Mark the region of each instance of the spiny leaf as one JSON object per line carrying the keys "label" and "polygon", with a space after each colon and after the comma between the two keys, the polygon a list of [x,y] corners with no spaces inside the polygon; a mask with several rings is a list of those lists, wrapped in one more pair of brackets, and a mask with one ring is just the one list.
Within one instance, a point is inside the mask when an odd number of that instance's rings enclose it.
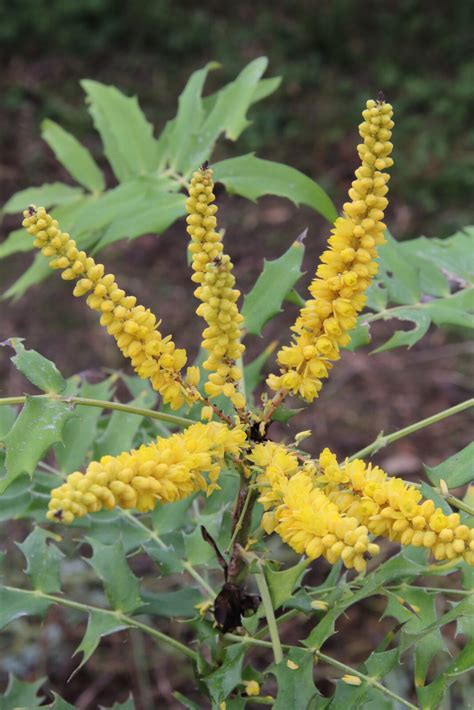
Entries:
{"label": "spiny leaf", "polygon": [[[83,189],[76,187],[72,187],[64,183],[57,182],[53,183],[46,183],[40,186],[28,188],[15,193],[5,204],[2,209],[3,213],[12,214],[22,212],[28,205],[33,204],[44,207],[47,209],[53,206],[67,204],[75,201],[84,195]],[[24,236],[26,242],[31,244],[31,240],[25,235],[23,228],[21,232]],[[4,255],[0,249],[0,256]]]}
{"label": "spiny leaf", "polygon": [[411,347],[419,341],[427,332],[431,323],[430,315],[424,310],[407,307],[398,309],[393,313],[387,311],[387,316],[382,319],[389,320],[395,317],[400,320],[409,321],[413,323],[415,327],[409,330],[397,330],[388,341],[373,351],[375,353],[381,352],[398,347],[404,346]]}
{"label": "spiny leaf", "polygon": [[104,151],[118,180],[122,182],[133,176],[150,172],[156,167],[156,157],[157,143],[153,136],[153,129],[141,110],[136,97],[128,97],[120,92],[117,88],[89,80],[84,80],[80,82],[87,95],[89,103],[89,110],[94,120],[95,125],[101,136],[104,146]]}
{"label": "spiny leaf", "polygon": [[17,369],[33,384],[44,392],[49,393],[61,393],[65,388],[66,382],[54,363],[35,351],[25,349],[20,338],[11,338],[0,345],[8,345],[14,349],[16,353],[11,359]]}
{"label": "spiny leaf", "polygon": [[0,710],[33,710],[40,707],[44,701],[44,698],[39,698],[38,693],[40,689],[44,684],[47,679],[44,677],[32,682],[25,682],[18,679],[14,676],[10,675],[8,681],[8,685],[5,692],[0,699]]}
{"label": "spiny leaf", "polygon": [[38,616],[42,617],[52,602],[47,599],[34,595],[34,593],[18,589],[4,587],[0,587],[0,629],[4,627],[12,621],[23,616]]}
{"label": "spiny leaf", "polygon": [[269,589],[273,607],[276,610],[286,601],[290,598],[295,587],[299,584],[304,573],[308,566],[307,560],[304,560],[284,571],[275,571],[267,564],[265,567],[265,575]]}
{"label": "spiny leaf", "polygon": [[87,628],[83,638],[73,655],[81,654],[82,652],[83,656],[79,665],[74,672],[75,675],[79,670],[89,659],[96,649],[100,642],[101,638],[117,631],[127,628],[126,624],[120,621],[118,617],[105,611],[94,610],[90,612],[89,615]]}
{"label": "spiny leaf", "polygon": [[107,546],[92,538],[86,538],[93,549],[93,556],[87,560],[96,572],[102,581],[109,601],[113,608],[124,613],[131,613],[142,605],[138,580],[130,569],[125,556],[123,544],[121,540]]}
{"label": "spiny leaf", "polygon": [[228,191],[250,199],[255,200],[264,195],[270,194],[288,198],[297,205],[302,204],[307,205],[325,217],[331,223],[335,220],[337,213],[333,203],[323,189],[314,181],[294,168],[278,163],[257,158],[253,153],[222,161],[213,165],[215,182],[223,182]]}
{"label": "spiny leaf", "polygon": [[302,275],[301,266],[304,254],[303,240],[306,233],[302,234],[281,257],[272,261],[264,261],[264,268],[252,289],[245,297],[241,312],[244,317],[244,327],[249,334],[260,335],[265,324],[281,311],[281,306],[287,295]]}
{"label": "spiny leaf", "polygon": [[0,493],[3,493],[13,480],[23,473],[33,474],[38,462],[52,445],[61,440],[64,425],[72,413],[70,405],[60,401],[38,397],[27,396],[25,405],[10,431],[3,439],[6,447],[6,462],[7,476],[0,480]]}
{"label": "spiny leaf", "polygon": [[47,119],[42,122],[42,136],[54,152],[58,160],[72,176],[81,184],[90,191],[103,191],[105,187],[105,183],[103,175],[88,150],[72,135],[66,131],[59,125],[53,121]]}
{"label": "spiny leaf", "polygon": [[23,542],[17,544],[23,553],[27,561],[27,567],[25,572],[30,578],[34,589],[46,593],[54,593],[59,592],[61,588],[60,571],[60,563],[64,555],[56,545],[48,544],[50,540],[60,540],[60,537],[40,527],[35,527]]}
{"label": "spiny leaf", "polygon": [[294,648],[289,651],[288,655],[281,663],[273,665],[267,670],[276,677],[278,685],[278,692],[276,702],[273,706],[274,710],[287,710],[291,708],[307,710],[312,699],[319,694],[313,679],[313,655],[301,649]]}
{"label": "spiny leaf", "polygon": [[425,465],[424,469],[428,477],[433,484],[438,484],[442,478],[449,487],[453,488],[464,485],[471,482],[473,478],[474,446],[474,442],[472,442],[463,449],[435,467],[429,467]]}
{"label": "spiny leaf", "polygon": [[196,604],[202,600],[203,596],[201,592],[193,587],[184,587],[171,592],[162,592],[156,593],[145,591],[142,595],[143,601],[146,605],[146,613],[152,615],[170,618],[189,618],[197,616]]}
{"label": "spiny leaf", "polygon": [[232,691],[241,681],[242,665],[245,648],[244,644],[237,643],[226,648],[223,660],[219,668],[211,674],[206,676],[202,679],[208,688],[211,698],[216,706],[227,698]]}

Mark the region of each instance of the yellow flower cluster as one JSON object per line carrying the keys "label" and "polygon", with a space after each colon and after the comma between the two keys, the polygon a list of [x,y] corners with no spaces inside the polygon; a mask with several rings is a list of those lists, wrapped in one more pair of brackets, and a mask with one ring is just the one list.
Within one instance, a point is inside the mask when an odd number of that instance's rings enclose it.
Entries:
{"label": "yellow flower cluster", "polygon": [[266,381],[272,390],[286,391],[312,402],[322,387],[321,379],[327,377],[332,362],[340,359],[339,349],[350,342],[349,331],[356,325],[357,315],[364,307],[366,298],[364,294],[377,270],[377,246],[384,243],[384,211],[388,203],[387,196],[389,175],[383,171],[392,165],[391,151],[392,107],[384,101],[367,101],[359,130],[363,141],[357,148],[362,164],[356,171],[349,194],[351,201],[343,205],[344,216],[336,220],[329,242],[330,248],[323,253],[315,277],[309,288],[312,298],[305,303],[292,329],[296,333],[290,346],[283,347],[278,354],[281,375],[271,374]]}
{"label": "yellow flower cluster", "polygon": [[[125,452],[116,457],[105,456],[89,465],[85,474],[75,472],[69,475],[65,483],[52,491],[47,519],[71,523],[74,519],[105,508],[110,510],[117,506],[126,509],[134,508],[141,512],[152,510],[158,502],[167,503],[181,499],[200,489],[205,490],[209,493],[219,487],[217,482],[226,454],[238,456],[247,436],[239,427],[231,428],[221,423],[213,422],[208,424],[196,423],[180,434],[174,434],[168,438],[158,438],[155,444],[144,445],[131,452]],[[209,475],[207,481],[203,474]]]}
{"label": "yellow flower cluster", "polygon": [[51,258],[49,263],[52,268],[63,270],[61,275],[64,280],[77,280],[73,293],[77,298],[88,293],[87,302],[90,308],[101,313],[100,322],[115,339],[124,356],[130,358],[133,367],[140,377],[150,379],[152,385],[163,397],[165,403],[169,403],[173,409],[177,409],[187,401],[192,401],[197,395],[197,390],[182,383],[180,372],[187,360],[185,349],[177,349],[170,336],[163,337],[158,329],[157,319],[150,310],[138,305],[136,297],[126,294],[118,285],[113,274],[105,274],[104,266],[97,263],[83,251],[79,250],[70,235],[61,231],[57,222],[41,207],[30,206],[24,213],[23,225],[35,238],[34,245],[40,249],[45,256]]}
{"label": "yellow flower cluster", "polygon": [[428,548],[437,560],[449,560],[462,557],[468,564],[474,564],[474,529],[462,524],[458,513],[444,514],[440,508],[436,508],[432,500],[424,500],[417,488],[406,483],[401,479],[389,476],[379,468],[367,464],[359,459],[339,465],[334,454],[325,448],[319,459],[322,475],[317,479],[325,484],[324,490],[329,499],[337,506],[340,512],[354,516],[376,536],[386,536],[404,545]]}
{"label": "yellow flower cluster", "polygon": [[365,555],[377,555],[380,548],[369,541],[367,526],[360,525],[356,517],[343,514],[315,484],[313,470],[299,469],[296,455],[281,445],[269,442],[264,444],[256,444],[249,458],[257,466],[263,469],[257,480],[261,495],[259,499],[266,511],[262,519],[262,526],[267,534],[274,531],[299,554],[305,553],[311,560],[323,556],[329,563],[334,564],[340,559],[347,568],[354,568],[358,571],[364,570],[366,566]]}
{"label": "yellow flower cluster", "polygon": [[245,348],[240,342],[243,317],[239,312],[236,303],[240,295],[239,291],[234,289],[235,279],[232,273],[233,265],[229,256],[224,253],[221,237],[216,230],[216,217],[217,207],[213,204],[215,197],[213,191],[212,170],[207,167],[193,173],[186,206],[188,212],[187,223],[187,230],[191,237],[189,248],[192,255],[193,281],[199,284],[194,293],[201,302],[196,312],[206,321],[207,327],[203,332],[203,348],[208,351],[209,356],[202,366],[207,370],[212,371],[205,385],[205,393],[211,397],[222,394],[229,398],[237,409],[242,409],[245,405],[245,399],[238,386],[242,373],[237,363]]}

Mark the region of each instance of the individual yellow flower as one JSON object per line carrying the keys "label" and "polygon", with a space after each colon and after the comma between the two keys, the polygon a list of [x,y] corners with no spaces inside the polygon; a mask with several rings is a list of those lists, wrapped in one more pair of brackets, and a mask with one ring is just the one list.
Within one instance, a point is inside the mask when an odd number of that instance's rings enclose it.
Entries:
{"label": "individual yellow flower", "polygon": [[258,682],[254,680],[246,681],[244,679],[245,692],[247,696],[258,696],[260,692],[260,686]]}
{"label": "individual yellow flower", "polygon": [[291,345],[281,348],[277,357],[281,374],[268,376],[267,383],[272,390],[289,392],[311,402],[316,397],[334,361],[340,358],[339,350],[350,342],[349,332],[357,324],[357,315],[364,307],[366,298],[364,294],[377,270],[377,246],[384,243],[384,211],[388,203],[387,197],[389,175],[383,171],[392,166],[391,151],[392,107],[382,100],[368,101],[359,130],[363,142],[357,147],[362,164],[356,171],[349,194],[351,201],[343,205],[344,216],[337,219],[329,239],[329,249],[322,254],[315,278],[309,288],[312,298],[305,303],[292,329],[295,333]]}
{"label": "individual yellow flower", "polygon": [[194,388],[184,386],[179,376],[187,360],[186,350],[177,348],[170,336],[162,337],[157,320],[151,311],[137,304],[137,299],[120,289],[113,274],[106,274],[103,266],[77,248],[76,243],[67,233],[61,231],[57,221],[50,216],[44,208],[31,206],[24,213],[23,225],[35,239],[34,244],[47,257],[52,268],[62,270],[62,279],[77,281],[73,293],[77,297],[87,294],[87,306],[101,314],[100,322],[115,339],[124,356],[130,359],[133,367],[140,377],[149,379],[154,389],[161,394],[165,403],[169,403],[173,409],[177,409],[187,401],[191,402],[199,395]]}
{"label": "individual yellow flower", "polygon": [[241,293],[234,288],[235,280],[232,272],[233,266],[229,256],[224,253],[221,235],[216,231],[216,217],[217,207],[213,204],[215,197],[213,191],[212,170],[204,167],[193,174],[186,206],[188,212],[187,223],[187,230],[191,237],[189,249],[192,255],[193,279],[198,285],[194,293],[201,302],[196,312],[206,321],[207,327],[203,332],[202,346],[210,354],[202,366],[211,372],[205,386],[205,391],[208,396],[215,397],[222,394],[229,398],[237,409],[242,409],[245,405],[245,399],[238,386],[243,374],[237,362],[245,349],[240,341],[243,316],[238,312],[237,301]]}
{"label": "individual yellow flower", "polygon": [[326,448],[319,458],[321,474],[315,479],[324,485],[323,490],[331,501],[337,505],[339,511],[349,516],[353,516],[373,534],[377,536],[385,536],[404,545],[428,548],[437,560],[461,558],[469,564],[474,564],[474,530],[461,522],[458,512],[447,515],[430,500],[425,500],[418,489],[399,478],[389,476],[377,466],[373,466],[359,459],[339,465],[334,455]]}
{"label": "individual yellow flower", "polygon": [[191,426],[183,432],[166,438],[158,437],[156,442],[142,446],[137,450],[121,453],[118,457],[104,456],[98,461],[90,463],[85,474],[74,472],[68,476],[65,483],[52,491],[47,519],[71,523],[74,519],[103,509],[112,509],[117,506],[126,509],[134,508],[141,512],[152,510],[158,503],[167,503],[181,499],[200,489],[210,492],[219,486],[217,482],[226,454],[238,456],[246,440],[246,435],[241,428],[229,428],[225,424],[214,422],[206,424],[200,422]]}

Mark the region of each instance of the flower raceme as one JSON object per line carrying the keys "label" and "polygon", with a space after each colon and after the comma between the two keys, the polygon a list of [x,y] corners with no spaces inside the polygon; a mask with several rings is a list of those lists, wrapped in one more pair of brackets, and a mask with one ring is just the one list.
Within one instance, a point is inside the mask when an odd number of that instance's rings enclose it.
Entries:
{"label": "flower raceme", "polygon": [[266,382],[272,390],[289,392],[311,402],[317,395],[322,386],[321,380],[327,376],[332,362],[340,359],[339,349],[350,342],[349,331],[356,325],[357,315],[364,307],[366,298],[364,294],[377,270],[377,246],[384,243],[384,211],[388,203],[387,197],[389,175],[383,171],[392,166],[391,152],[392,106],[382,100],[368,101],[359,130],[363,142],[357,147],[362,164],[356,171],[349,194],[351,201],[343,205],[344,216],[337,219],[329,239],[329,249],[322,254],[316,275],[309,288],[312,298],[306,301],[292,329],[295,333],[291,345],[283,347],[278,353],[279,375],[271,374]]}
{"label": "flower raceme", "polygon": [[191,237],[189,249],[192,255],[193,281],[199,284],[194,293],[201,302],[196,312],[206,321],[207,327],[203,332],[203,347],[210,354],[203,364],[203,368],[212,372],[204,386],[206,394],[212,397],[224,394],[238,410],[245,407],[245,398],[239,390],[239,382],[242,378],[242,372],[237,363],[245,348],[240,342],[243,317],[239,312],[236,303],[240,295],[239,291],[234,289],[235,279],[232,272],[233,266],[229,256],[223,252],[222,238],[216,230],[216,217],[217,207],[213,204],[215,197],[213,191],[212,170],[204,167],[193,173],[186,206],[188,212],[187,223],[187,230]]}
{"label": "flower raceme", "polygon": [[341,513],[354,516],[376,536],[385,536],[402,544],[428,548],[437,561],[461,558],[470,564],[474,564],[474,529],[462,524],[458,512],[447,515],[430,500],[424,500],[418,489],[399,478],[389,476],[379,468],[366,463],[359,459],[339,465],[334,454],[325,448],[319,459],[322,473],[318,480],[324,483],[324,491]]}
{"label": "flower raceme", "polygon": [[208,494],[219,487],[217,482],[226,454],[238,456],[247,436],[240,427],[229,428],[223,423],[212,422],[207,424],[196,423],[180,434],[174,434],[167,439],[158,437],[156,442],[130,452],[125,452],[116,457],[104,456],[98,461],[90,463],[85,474],[75,472],[69,475],[65,483],[52,491],[47,517],[51,520],[59,519],[68,524],[77,518],[102,509],[112,509],[117,506],[124,509],[134,508],[141,512],[152,510],[158,503],[169,503],[186,497],[198,490],[206,490]]}
{"label": "flower raceme", "polygon": [[[187,360],[186,351],[175,346],[171,336],[162,337],[157,320],[151,311],[137,304],[137,299],[120,289],[113,274],[106,274],[104,267],[78,248],[75,241],[66,233],[61,231],[58,222],[49,215],[44,208],[31,206],[24,213],[23,225],[35,239],[34,244],[47,257],[51,258],[49,263],[52,268],[62,270],[62,279],[77,281],[73,294],[78,297],[88,294],[87,303],[90,308],[101,313],[100,322],[115,339],[124,356],[130,358],[133,367],[140,377],[149,379],[152,385],[163,397],[164,401],[176,409],[197,397],[196,389],[181,380],[181,371]],[[189,368],[189,377],[195,379],[194,368]]]}

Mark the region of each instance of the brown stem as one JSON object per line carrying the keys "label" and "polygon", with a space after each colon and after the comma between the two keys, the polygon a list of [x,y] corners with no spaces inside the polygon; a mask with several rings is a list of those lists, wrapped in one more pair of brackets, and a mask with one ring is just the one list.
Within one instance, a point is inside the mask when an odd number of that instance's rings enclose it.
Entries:
{"label": "brown stem", "polygon": [[263,419],[264,422],[269,422],[278,407],[284,400],[288,394],[288,391],[284,389],[280,389],[270,401],[265,408]]}

